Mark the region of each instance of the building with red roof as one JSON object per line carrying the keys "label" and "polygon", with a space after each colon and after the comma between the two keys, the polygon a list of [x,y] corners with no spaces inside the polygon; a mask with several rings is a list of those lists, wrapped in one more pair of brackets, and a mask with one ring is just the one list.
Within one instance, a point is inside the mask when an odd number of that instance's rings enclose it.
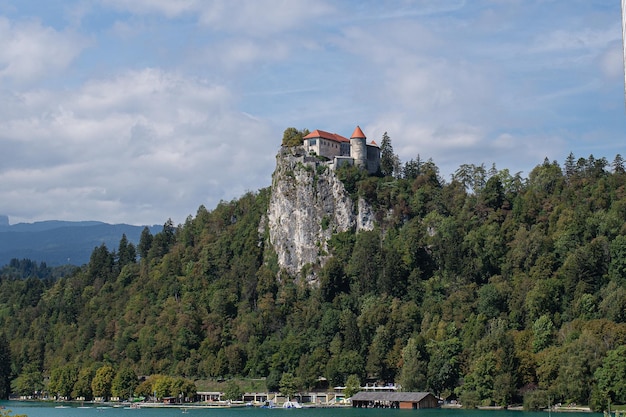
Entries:
{"label": "building with red roof", "polygon": [[334,169],[346,164],[355,165],[364,168],[371,174],[378,172],[380,164],[380,149],[374,141],[368,144],[366,142],[366,137],[361,128],[357,126],[349,139],[337,134],[317,129],[304,137],[303,146],[308,154],[326,158],[330,161],[330,165]]}

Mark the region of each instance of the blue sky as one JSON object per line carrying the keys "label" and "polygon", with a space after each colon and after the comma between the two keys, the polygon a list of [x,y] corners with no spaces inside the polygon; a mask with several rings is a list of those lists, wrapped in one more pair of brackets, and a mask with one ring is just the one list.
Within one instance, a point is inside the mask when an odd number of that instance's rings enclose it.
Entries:
{"label": "blue sky", "polygon": [[348,136],[358,124],[369,138],[378,142],[386,130],[401,161],[432,158],[446,181],[461,164],[482,164],[521,173],[524,177],[546,157],[562,163],[571,151],[577,157],[605,157],[611,162],[617,153],[626,155],[626,122],[619,0],[373,0],[367,1],[209,0],[5,0],[0,5],[0,214],[9,215],[11,223],[52,219],[161,224],[169,218],[181,223],[202,204],[211,210],[218,202],[269,186],[284,128],[291,127],[326,130]]}

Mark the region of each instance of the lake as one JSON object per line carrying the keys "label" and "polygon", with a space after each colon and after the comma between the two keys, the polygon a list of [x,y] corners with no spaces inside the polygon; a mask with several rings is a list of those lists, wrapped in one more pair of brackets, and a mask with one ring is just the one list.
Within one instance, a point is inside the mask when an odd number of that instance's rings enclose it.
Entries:
{"label": "lake", "polygon": [[[202,408],[189,410],[185,415],[192,417],[286,417],[284,413],[289,413],[290,417],[420,417],[548,417],[547,412],[531,412],[495,410],[426,409],[422,410],[376,409],[331,408],[276,409],[250,408],[244,407],[240,408]],[[86,408],[79,408],[74,403],[67,408],[54,408],[59,404],[12,401],[4,401],[0,404],[12,411],[12,415],[25,414],[29,417],[169,417],[180,416],[184,413],[178,408],[147,408],[135,409],[113,408],[98,409],[94,404],[85,404]],[[597,413],[565,413],[564,417],[597,417],[602,415]]]}

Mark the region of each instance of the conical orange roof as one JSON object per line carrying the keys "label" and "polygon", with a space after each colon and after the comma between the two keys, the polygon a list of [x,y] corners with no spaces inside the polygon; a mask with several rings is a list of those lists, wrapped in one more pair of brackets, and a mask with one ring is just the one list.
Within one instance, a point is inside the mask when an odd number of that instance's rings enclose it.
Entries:
{"label": "conical orange roof", "polygon": [[351,138],[359,138],[366,139],[366,137],[363,132],[359,126],[357,126],[351,136]]}

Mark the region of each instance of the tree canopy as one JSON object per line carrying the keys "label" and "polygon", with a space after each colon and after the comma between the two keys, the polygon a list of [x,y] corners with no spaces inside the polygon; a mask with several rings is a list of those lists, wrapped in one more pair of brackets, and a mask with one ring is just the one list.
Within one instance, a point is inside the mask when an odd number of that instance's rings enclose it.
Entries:
{"label": "tree canopy", "polygon": [[[180,226],[168,220],[158,234],[143,233],[136,250],[122,237],[118,248],[96,247],[88,264],[66,275],[52,276],[46,267],[17,262],[0,274],[0,338],[0,386],[6,398],[7,377],[13,392],[28,395],[45,390],[69,397],[126,396],[129,391],[177,395],[194,391],[192,379],[267,377],[268,389],[289,391],[308,389],[325,380],[334,386],[355,382],[400,382],[405,388],[459,396],[467,405],[525,403],[533,409],[549,398],[554,402],[590,404],[599,411],[609,403],[626,403],[622,368],[626,341],[626,176],[620,156],[610,165],[605,158],[569,156],[562,169],[557,161],[544,160],[524,178],[518,173],[472,164],[463,165],[446,182],[432,160],[413,159],[404,165],[389,164],[382,176],[370,177],[348,167],[337,172],[352,197],[362,197],[371,207],[377,226],[371,231],[335,233],[329,244],[328,261],[315,267],[319,281],[314,286],[281,270],[264,228],[270,192],[267,188],[208,209],[202,206]],[[135,375],[154,376],[133,388]]]}
{"label": "tree canopy", "polygon": [[299,130],[293,127],[289,127],[283,132],[282,146],[286,146],[289,147],[302,145],[304,137],[310,133],[308,129],[301,129]]}

